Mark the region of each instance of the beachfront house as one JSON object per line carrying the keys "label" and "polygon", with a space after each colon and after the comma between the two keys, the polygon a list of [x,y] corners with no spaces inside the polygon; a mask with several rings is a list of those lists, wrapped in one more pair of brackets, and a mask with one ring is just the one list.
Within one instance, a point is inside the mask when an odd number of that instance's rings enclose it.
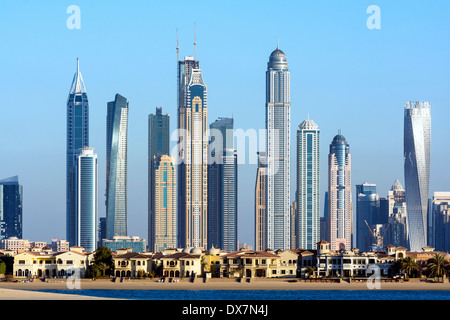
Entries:
{"label": "beachfront house", "polygon": [[117,252],[117,255],[113,255],[114,269],[114,275],[117,277],[140,277],[145,275],[152,271],[152,263],[151,258],[153,256],[130,251],[132,250],[125,250],[125,252],[119,249]]}
{"label": "beachfront house", "polygon": [[73,251],[61,252],[55,252],[48,250],[42,251],[35,248],[33,250],[16,254],[14,257],[13,273],[16,278],[31,278],[54,277],[64,277],[71,276],[84,278],[86,274],[87,268],[92,258],[91,254],[82,252],[82,248],[74,248]]}
{"label": "beachfront house", "polygon": [[247,250],[242,248],[241,250],[233,252],[220,256],[220,277],[231,278],[242,278],[265,277],[270,278],[279,276],[278,268],[278,264],[281,259],[281,257],[270,250],[262,251]]}
{"label": "beachfront house", "polygon": [[203,252],[199,249],[197,250],[192,250],[188,252],[186,250],[182,252],[178,252],[164,256],[160,258],[162,267],[162,273],[164,277],[170,277],[168,278],[177,277],[196,277],[202,275],[202,268],[201,259]]}

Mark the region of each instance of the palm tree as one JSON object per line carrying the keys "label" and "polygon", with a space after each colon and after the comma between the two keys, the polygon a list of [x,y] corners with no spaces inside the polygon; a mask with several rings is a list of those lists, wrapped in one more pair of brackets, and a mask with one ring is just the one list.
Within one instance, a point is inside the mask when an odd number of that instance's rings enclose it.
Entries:
{"label": "palm tree", "polygon": [[109,269],[109,267],[106,263],[102,262],[100,262],[97,264],[98,270],[99,268],[102,272],[102,276],[105,276],[105,271]]}
{"label": "palm tree", "polygon": [[442,277],[442,281],[448,265],[448,261],[445,260],[445,256],[442,254],[436,253],[428,262],[428,266],[430,271],[430,275],[434,276],[436,280],[436,278]]}
{"label": "palm tree", "polygon": [[307,278],[309,278],[314,274],[315,268],[315,267],[308,266],[305,271],[305,272],[307,276]]}
{"label": "palm tree", "polygon": [[402,260],[401,267],[405,272],[407,277],[408,278],[411,273],[419,269],[419,267],[415,259],[411,257],[408,256]]}

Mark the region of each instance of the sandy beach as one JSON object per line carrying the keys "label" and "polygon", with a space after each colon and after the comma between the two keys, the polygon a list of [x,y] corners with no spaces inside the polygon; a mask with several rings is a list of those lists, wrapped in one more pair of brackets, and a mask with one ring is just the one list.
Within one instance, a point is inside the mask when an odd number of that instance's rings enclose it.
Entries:
{"label": "sandy beach", "polygon": [[[147,279],[143,280],[126,280],[114,282],[108,279],[99,279],[94,281],[86,279],[81,279],[77,289],[87,290],[91,289],[108,290],[370,290],[365,281],[357,282],[354,281],[350,283],[344,280],[340,283],[319,283],[300,281],[295,282],[284,279],[253,279],[249,282],[245,281],[239,282],[235,280],[227,279],[209,279],[205,282],[201,279],[192,282],[187,279],[183,279],[178,282],[158,282],[154,280]],[[45,282],[38,280],[29,283],[13,282],[0,282],[0,299],[51,299],[55,300],[62,299],[70,300],[75,299],[79,300],[86,299],[104,299],[100,298],[84,297],[79,295],[38,292],[38,290],[65,290],[70,289],[66,280],[56,280],[49,282]],[[444,283],[434,283],[430,281],[412,279],[411,281],[405,282],[380,282],[380,290],[445,290],[450,291],[450,283],[447,278]]]}

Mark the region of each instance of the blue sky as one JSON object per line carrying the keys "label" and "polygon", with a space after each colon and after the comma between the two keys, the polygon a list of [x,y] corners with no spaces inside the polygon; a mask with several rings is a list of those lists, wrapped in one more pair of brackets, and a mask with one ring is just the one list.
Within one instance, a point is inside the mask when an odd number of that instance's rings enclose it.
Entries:
{"label": "blue sky", "polygon": [[[220,117],[234,116],[236,128],[261,130],[265,124],[265,74],[268,58],[278,43],[287,56],[291,73],[292,182],[295,182],[295,138],[297,127],[309,115],[321,128],[321,197],[326,190],[327,176],[327,156],[330,142],[340,128],[349,143],[352,156],[352,185],[365,182],[376,183],[380,196],[384,196],[397,177],[403,184],[403,110],[405,101],[430,101],[432,110],[432,135],[430,192],[450,190],[449,106],[450,48],[449,4],[445,1],[367,1],[363,0],[333,1],[167,1],[19,1],[3,0],[0,15],[0,59],[2,110],[0,118],[0,178],[18,175],[24,187],[24,238],[35,241],[50,241],[51,237],[65,238],[65,169],[66,101],[78,56],[90,103],[90,143],[99,157],[99,214],[104,217],[106,104],[119,92],[130,101],[128,169],[128,234],[147,238],[147,117],[158,106],[171,115],[171,130],[176,128],[176,31],[178,27],[181,57],[194,54],[194,21],[197,29],[197,54],[208,89],[208,118],[210,123]],[[239,241],[253,244],[255,165],[242,165],[239,169]],[[68,5],[79,5],[81,12],[81,30],[69,30],[66,25]],[[381,8],[381,30],[369,30],[366,25],[368,6],[374,4]]]}

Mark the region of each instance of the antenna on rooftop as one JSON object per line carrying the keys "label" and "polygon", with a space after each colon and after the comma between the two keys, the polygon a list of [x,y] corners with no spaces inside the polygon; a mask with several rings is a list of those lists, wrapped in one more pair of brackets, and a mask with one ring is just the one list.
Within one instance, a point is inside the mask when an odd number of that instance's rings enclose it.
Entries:
{"label": "antenna on rooftop", "polygon": [[194,21],[194,60],[196,60],[196,44],[197,46],[196,37],[196,24]]}
{"label": "antenna on rooftop", "polygon": [[179,60],[179,48],[178,33],[178,28],[176,28],[177,40],[177,45],[176,50],[177,48],[177,63]]}

